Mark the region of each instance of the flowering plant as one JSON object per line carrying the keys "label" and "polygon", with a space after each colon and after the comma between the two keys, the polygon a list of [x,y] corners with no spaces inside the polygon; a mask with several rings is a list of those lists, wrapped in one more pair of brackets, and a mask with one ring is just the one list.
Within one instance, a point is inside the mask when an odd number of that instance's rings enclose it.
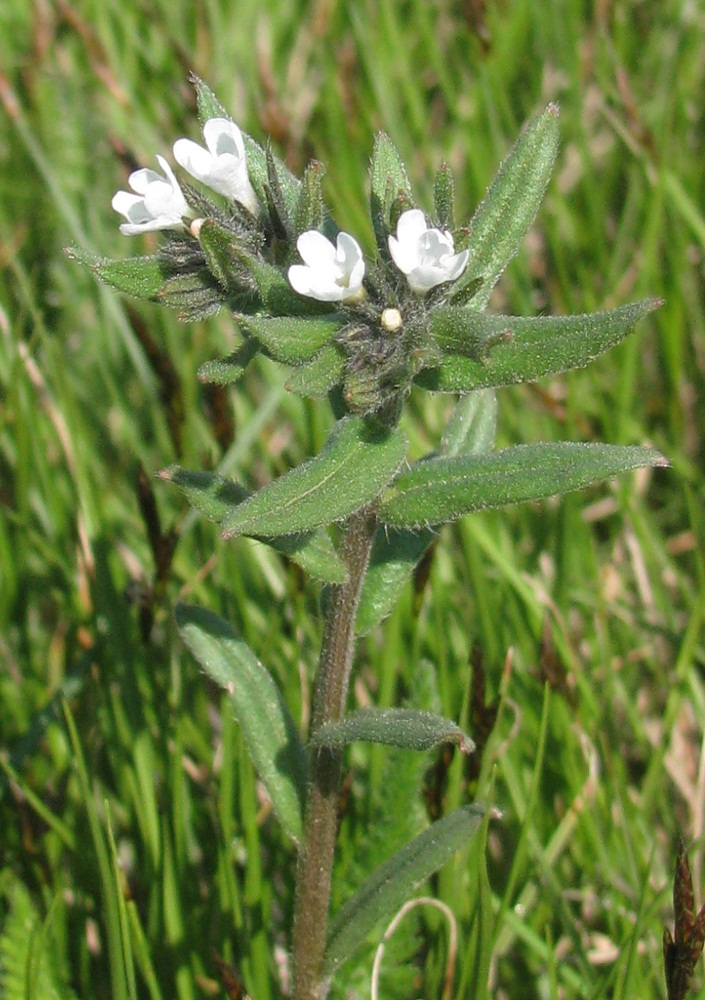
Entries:
{"label": "flowering plant", "polygon": [[[324,207],[321,164],[313,162],[298,180],[275,155],[240,131],[201,80],[195,81],[206,148],[182,138],[173,147],[177,163],[221,200],[178,182],[166,161],[158,158],[165,176],[141,169],[128,178],[134,193],[118,192],[112,206],[129,221],[120,227],[127,236],[162,228],[165,241],[153,256],[110,262],[72,251],[112,287],[175,307],[186,321],[228,309],[243,339],[231,357],[208,364],[201,375],[224,384],[238,381],[257,352],[293,368],[287,387],[294,393],[329,402],[335,420],[323,451],[254,493],[216,475],[171,466],[160,475],[183,490],[197,510],[220,523],[224,537],[251,536],[278,549],[324,584],[323,631],[309,734],[304,742],[269,673],[229,625],[204,609],[181,605],[175,611],[182,637],[207,672],[227,688],[247,747],[284,829],[298,847],[292,950],[294,1000],[321,1000],[333,977],[384,916],[388,916],[478,828],[483,809],[470,803],[434,823],[375,870],[329,923],[329,907],[343,758],[348,743],[363,740],[421,751],[447,741],[469,753],[473,742],[453,721],[416,708],[347,712],[355,640],[385,618],[441,525],[478,510],[565,492],[637,467],[666,464],[652,448],[573,443],[521,445],[495,451],[496,388],[580,367],[627,336],[636,322],[658,304],[653,299],[591,315],[520,318],[484,314],[492,288],[531,225],[551,172],[558,145],[558,110],[553,104],[525,128],[469,225],[455,224],[452,174],[445,165],[436,174],[433,210],[418,208],[399,152],[384,133],[375,140],[370,173],[370,207],[376,247],[367,257],[355,237],[339,229]],[[460,396],[436,451],[409,465],[400,417],[411,387]]]}

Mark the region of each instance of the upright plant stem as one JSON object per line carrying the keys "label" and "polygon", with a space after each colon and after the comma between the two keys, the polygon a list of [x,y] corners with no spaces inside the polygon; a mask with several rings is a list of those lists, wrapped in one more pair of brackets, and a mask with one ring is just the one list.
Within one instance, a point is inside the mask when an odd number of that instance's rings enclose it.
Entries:
{"label": "upright plant stem", "polygon": [[[337,813],[342,767],[342,751],[324,748],[311,753],[311,782],[308,793],[303,835],[297,869],[292,948],[294,1000],[324,1000],[329,984],[322,982],[321,971],[326,939],[333,859],[337,830]],[[363,508],[347,520],[341,553],[347,569],[347,580],[342,584],[330,587],[327,597],[319,668],[315,683],[312,711],[312,733],[328,722],[339,720],[344,712],[354,651],[354,628],[361,590],[368,564],[377,521],[371,508]]]}

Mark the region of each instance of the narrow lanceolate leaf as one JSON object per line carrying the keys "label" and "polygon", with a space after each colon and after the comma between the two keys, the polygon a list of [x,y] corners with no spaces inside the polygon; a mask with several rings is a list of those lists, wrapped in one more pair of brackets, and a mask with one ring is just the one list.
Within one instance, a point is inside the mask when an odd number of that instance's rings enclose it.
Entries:
{"label": "narrow lanceolate leaf", "polygon": [[345,359],[339,348],[334,345],[326,345],[313,360],[293,372],[285,385],[288,390],[306,397],[315,398],[323,398],[335,386],[342,382],[345,370]]}
{"label": "narrow lanceolate leaf", "polygon": [[441,447],[442,455],[448,457],[486,453],[494,446],[497,420],[497,401],[494,389],[487,388],[478,390],[463,396],[459,399],[444,432]]}
{"label": "narrow lanceolate leaf", "polygon": [[474,278],[479,275],[483,278],[479,288],[472,293],[471,301],[474,308],[481,309],[486,305],[492,288],[508,263],[517,252],[538,211],[552,170],[558,146],[559,136],[557,104],[549,104],[543,114],[527,126],[502,165],[485,198],[478,208],[470,224],[471,234],[467,245],[470,250],[470,262],[465,273],[454,285],[452,298],[457,301],[466,301],[466,294]]}
{"label": "narrow lanceolate leaf", "polygon": [[376,533],[367,573],[364,580],[356,624],[357,635],[364,635],[390,614],[403,589],[412,576],[415,567],[432,541],[437,537],[437,531],[427,528],[394,530],[385,526],[378,529]]}
{"label": "narrow lanceolate leaf", "polygon": [[121,292],[138,298],[153,300],[157,298],[170,272],[161,259],[155,256],[138,257],[117,261],[98,257],[77,247],[69,247],[66,251],[67,255],[90,268],[101,281]]}
{"label": "narrow lanceolate leaf", "polygon": [[401,466],[406,454],[408,440],[400,429],[389,431],[372,427],[360,418],[347,417],[337,423],[320,454],[261,489],[230,514],[223,523],[226,535],[241,534],[275,536],[306,531],[344,518],[373,500]]}
{"label": "narrow lanceolate leaf", "polygon": [[444,865],[478,828],[485,810],[479,804],[458,810],[432,825],[368,877],[357,892],[339,911],[331,923],[324,963],[324,975],[330,978],[366,939],[379,923],[392,917],[403,904],[425,881],[428,877]]}
{"label": "narrow lanceolate leaf", "polygon": [[471,753],[475,743],[454,722],[434,713],[413,709],[376,709],[372,708],[351,712],[338,722],[325,724],[312,735],[311,746],[318,748],[326,746],[341,749],[352,742],[369,742],[418,751],[425,751],[445,743],[455,743],[463,753]]}
{"label": "narrow lanceolate leaf", "polygon": [[436,341],[446,354],[439,366],[422,371],[415,381],[430,391],[468,392],[481,387],[505,385],[536,380],[545,376],[583,367],[599,355],[625,339],[639,320],[661,304],[659,299],[646,299],[621,307],[591,314],[566,316],[510,317],[481,314],[469,308],[452,307],[436,310],[431,319],[431,331]]}
{"label": "narrow lanceolate leaf", "polygon": [[382,494],[378,515],[384,524],[408,527],[446,523],[476,510],[543,498],[577,489],[617,474],[645,466],[666,466],[667,460],[652,448],[562,442],[517,446],[478,456],[441,457],[419,462],[410,470],[401,474]]}
{"label": "narrow lanceolate leaf", "polygon": [[344,323],[344,318],[337,314],[318,317],[264,317],[235,315],[235,319],[241,329],[259,341],[273,359],[292,365],[300,365],[311,360],[331,339]]}
{"label": "narrow lanceolate leaf", "polygon": [[[429,528],[409,529],[392,529],[386,526],[377,530],[368,570],[363,586],[356,624],[357,635],[364,635],[390,614],[402,591],[410,579],[419,561],[429,546],[437,536],[437,530]],[[441,453],[446,456],[478,454],[489,451],[494,445],[497,414],[496,394],[493,389],[484,389],[461,396],[443,435]]]}
{"label": "narrow lanceolate leaf", "polygon": [[[161,479],[175,484],[184,492],[192,506],[211,520],[221,524],[243,501],[253,494],[239,484],[209,472],[193,472],[177,466],[173,466],[158,473]],[[316,579],[330,583],[340,583],[345,580],[346,571],[329,535],[322,528],[303,533],[276,537],[255,536],[257,540],[268,545],[289,558]]]}
{"label": "narrow lanceolate leaf", "polygon": [[270,674],[253,653],[224,620],[204,609],[181,604],[174,611],[180,634],[188,647],[209,676],[228,692],[233,713],[240,727],[253,764],[272,801],[275,810],[287,833],[297,841],[301,836],[303,807],[307,778],[307,756],[296,727]]}
{"label": "narrow lanceolate leaf", "polygon": [[385,133],[379,133],[375,140],[370,169],[370,200],[371,216],[378,246],[385,256],[388,252],[387,238],[393,228],[392,211],[395,202],[400,194],[412,203],[413,199],[410,185],[404,164],[394,144]]}

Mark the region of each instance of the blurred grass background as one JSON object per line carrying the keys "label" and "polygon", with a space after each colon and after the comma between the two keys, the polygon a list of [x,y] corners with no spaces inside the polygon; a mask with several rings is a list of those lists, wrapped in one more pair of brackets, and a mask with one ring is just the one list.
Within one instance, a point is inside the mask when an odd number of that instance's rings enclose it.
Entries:
{"label": "blurred grass background", "polygon": [[[69,243],[115,258],[154,244],[120,236],[110,199],[136,165],[149,165],[180,136],[199,137],[189,71],[204,77],[237,122],[262,142],[268,135],[297,171],[313,156],[327,164],[327,199],[340,225],[370,241],[364,175],[375,131],[386,129],[402,152],[421,203],[430,207],[433,174],[442,158],[455,170],[458,218],[470,215],[522,125],[550,100],[561,105],[562,147],[543,208],[522,252],[498,285],[491,308],[519,314],[581,312],[655,294],[666,300],[628,342],[581,373],[500,393],[500,443],[562,438],[656,445],[670,457],[672,469],[630,477],[554,502],[481,514],[443,532],[426,581],[361,645],[355,699],[385,705],[422,695],[478,730],[481,674],[487,705],[501,694],[501,708],[477,775],[457,760],[410,762],[377,749],[353,754],[349,803],[341,831],[340,886],[372,852],[369,823],[381,814],[445,810],[475,794],[499,805],[504,818],[490,826],[487,853],[491,900],[475,853],[458,858],[432,886],[460,921],[460,951],[453,996],[483,998],[488,961],[494,997],[664,997],[661,932],[672,919],[670,887],[678,835],[688,843],[698,893],[705,845],[704,446],[705,9],[694,0],[529,0],[173,2],[6,0],[0,9],[0,732],[0,993],[13,997],[194,998],[232,995],[231,966],[255,1000],[282,995],[294,858],[262,801],[236,727],[175,637],[169,606],[183,595],[229,618],[281,683],[289,706],[304,725],[318,640],[315,594],[294,569],[254,542],[225,543],[152,474],[170,464],[223,469],[252,485],[279,474],[323,444],[329,417],[284,392],[284,373],[261,361],[232,395],[212,391],[196,382],[198,364],[228,352],[234,338],[228,317],[186,327],[158,307],[121,299],[64,255]],[[441,997],[445,932],[436,911],[419,912],[413,939],[385,961],[384,997]],[[418,445],[437,441],[452,401],[418,394],[409,401]],[[336,997],[368,995],[371,952],[335,986]],[[414,791],[428,763],[425,802]]]}

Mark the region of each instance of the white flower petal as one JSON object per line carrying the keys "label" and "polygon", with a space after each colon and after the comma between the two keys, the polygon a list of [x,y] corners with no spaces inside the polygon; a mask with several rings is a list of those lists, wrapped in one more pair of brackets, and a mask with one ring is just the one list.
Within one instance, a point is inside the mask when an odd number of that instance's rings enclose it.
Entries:
{"label": "white flower petal", "polygon": [[396,237],[389,235],[388,240],[389,251],[396,266],[405,275],[413,291],[424,294],[437,285],[457,279],[467,265],[469,250],[455,255],[452,233],[428,226],[422,211],[414,209],[403,213],[398,220]]}
{"label": "white flower petal", "polygon": [[317,230],[309,230],[299,236],[296,246],[305,264],[290,266],[288,273],[289,282],[297,293],[326,302],[345,301],[355,298],[361,293],[365,264],[359,244],[348,233],[339,233],[335,245]]}
{"label": "white flower petal", "polygon": [[120,225],[121,232],[126,235],[135,235],[141,232],[178,227],[182,225],[184,216],[189,214],[189,208],[170,165],[162,156],[156,156],[159,164],[164,172],[164,176],[149,168],[142,168],[132,173],[127,181],[134,192],[118,191],[111,201],[113,209],[126,218],[127,222]]}
{"label": "white flower petal", "polygon": [[213,157],[210,152],[191,140],[183,138],[176,141],[173,146],[174,157],[178,164],[192,176],[199,180],[211,170]]}
{"label": "white flower petal", "polygon": [[335,255],[336,249],[333,245],[323,234],[316,230],[309,230],[300,235],[297,241],[297,248],[306,265],[312,268],[332,268],[335,264]]}
{"label": "white flower petal", "polygon": [[203,127],[203,133],[208,149],[214,157],[227,154],[231,154],[244,161],[246,157],[244,143],[241,131],[235,123],[223,118],[208,119]]}
{"label": "white flower petal", "polygon": [[173,148],[175,160],[193,177],[225,197],[242,205],[254,215],[261,209],[248,175],[244,141],[238,127],[227,119],[215,118],[207,121],[203,128],[207,149],[187,139],[178,139]]}

